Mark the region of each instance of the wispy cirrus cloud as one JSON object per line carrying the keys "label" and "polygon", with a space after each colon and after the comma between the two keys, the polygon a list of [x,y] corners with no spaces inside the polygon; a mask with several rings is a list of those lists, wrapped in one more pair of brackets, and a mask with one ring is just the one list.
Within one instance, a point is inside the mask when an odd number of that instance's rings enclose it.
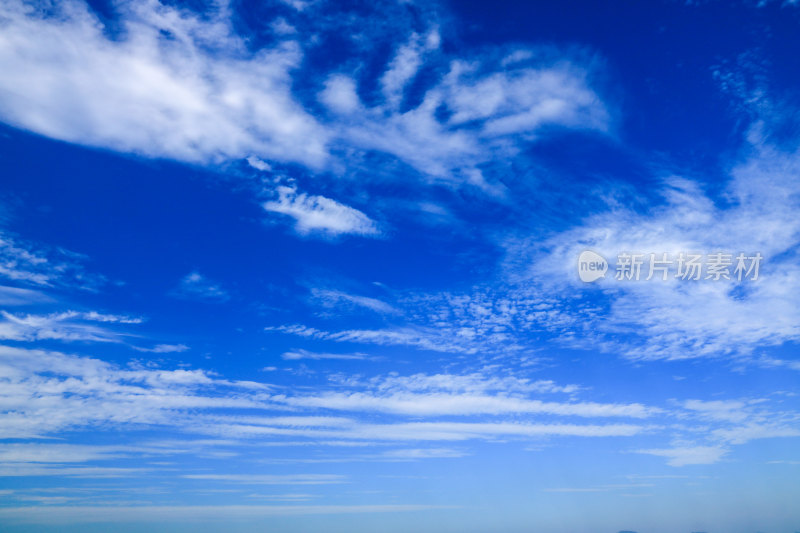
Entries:
{"label": "wispy cirrus cloud", "polygon": [[48,303],[53,301],[51,297],[40,291],[30,289],[6,286],[0,286],[0,305],[7,306],[21,306],[35,304]]}
{"label": "wispy cirrus cloud", "polygon": [[[41,437],[56,432],[90,427],[98,424],[163,426],[191,433],[239,438],[270,437],[275,438],[298,437],[328,440],[460,440],[489,437],[494,434],[511,436],[538,435],[631,435],[643,430],[635,424],[580,424],[557,422],[560,417],[603,418],[616,417],[639,419],[650,417],[659,411],[637,404],[622,405],[587,402],[544,402],[518,394],[512,395],[498,388],[509,380],[481,383],[478,376],[412,376],[407,379],[391,376],[382,380],[335,382],[333,391],[282,393],[273,386],[243,381],[228,381],[201,370],[164,370],[157,368],[121,367],[92,358],[47,351],[0,346],[0,378],[4,383],[0,397],[10,412],[0,418],[0,429],[6,437],[24,438]],[[511,423],[501,419],[490,422],[440,422],[435,416],[506,415],[527,413],[556,416],[550,423]],[[550,393],[575,389],[558,387],[549,382],[531,382],[515,381],[518,391]],[[400,417],[379,424],[360,420],[362,415],[377,412]],[[318,416],[325,411],[350,412],[351,418]],[[404,422],[402,416],[435,418],[428,423]],[[226,413],[225,409],[250,410],[254,415],[246,416]],[[264,412],[282,413],[278,416],[263,416]],[[293,411],[303,416],[285,416]],[[344,384],[352,391],[340,391]]]}
{"label": "wispy cirrus cloud", "polygon": [[[232,396],[226,398],[197,395],[197,389],[213,385],[227,386],[225,379],[218,382],[207,373],[199,370],[169,370],[134,368],[123,369],[113,364],[92,358],[65,354],[58,352],[2,346],[0,350],[0,378],[3,382],[2,401],[9,410],[0,420],[0,432],[7,438],[34,438],[71,428],[83,428],[96,424],[134,424],[139,423],[171,426],[175,424],[174,413],[187,408],[204,406],[255,406],[260,404],[252,398]],[[245,382],[231,384],[235,389],[250,390],[264,390],[266,386]]]}
{"label": "wispy cirrus cloud", "polygon": [[671,447],[632,450],[637,453],[646,454],[667,458],[670,466],[680,467],[688,465],[711,464],[721,461],[733,453],[734,447],[759,439],[768,439],[800,437],[800,413],[764,398],[729,398],[708,400],[690,399],[678,403],[680,408],[673,411],[673,416],[684,423],[673,427]]}
{"label": "wispy cirrus cloud", "polygon": [[[0,65],[6,74],[0,84],[0,118],[7,123],[61,140],[123,152],[207,164],[247,158],[259,170],[270,168],[270,162],[299,163],[314,170],[326,169],[341,173],[352,160],[374,152],[400,160],[426,177],[451,184],[470,184],[494,195],[503,191],[477,167],[499,153],[511,157],[550,126],[605,132],[610,128],[610,112],[591,84],[592,58],[546,50],[475,51],[465,57],[444,53],[435,19],[425,31],[411,31],[407,13],[388,4],[374,7],[398,14],[391,23],[401,38],[388,44],[394,51],[379,77],[380,99],[366,98],[358,92],[359,81],[334,70],[327,72],[318,99],[326,107],[325,117],[292,91],[293,84],[305,74],[302,69],[305,53],[319,44],[302,36],[330,32],[351,35],[359,54],[347,60],[365,64],[373,61],[366,26],[349,14],[338,23],[316,19],[301,10],[290,15],[305,31],[287,31],[286,14],[276,13],[272,21],[285,31],[274,31],[268,43],[258,47],[236,32],[231,6],[214,6],[202,14],[156,2],[113,2],[113,24],[106,26],[84,2],[69,0],[45,14],[20,1],[7,1],[0,50]],[[420,102],[408,99],[409,90],[425,68],[438,73],[425,88]],[[278,212],[309,210],[295,193],[277,201]],[[325,207],[358,216],[319,197],[316,210]],[[315,228],[298,219],[299,232]],[[320,73],[315,71],[313,80],[302,80],[316,86]]]}
{"label": "wispy cirrus cloud", "polygon": [[97,324],[138,324],[142,322],[141,318],[90,312],[69,311],[44,315],[16,315],[0,310],[0,315],[4,320],[0,322],[0,339],[23,341],[49,340],[95,342],[122,342],[125,335]]}
{"label": "wispy cirrus cloud", "polygon": [[343,291],[317,288],[311,289],[311,296],[315,302],[320,302],[323,306],[340,310],[344,307],[356,308],[360,308],[384,314],[397,314],[401,312],[398,309],[380,299],[360,295],[352,294]]}
{"label": "wispy cirrus cloud", "polygon": [[718,446],[696,446],[692,447],[679,447],[659,449],[648,449],[638,450],[637,453],[653,455],[667,458],[669,466],[678,466],[709,464],[715,463],[724,457],[729,452],[724,447]]}
{"label": "wispy cirrus cloud", "polygon": [[45,463],[59,463],[82,462],[109,456],[116,457],[121,448],[108,448],[77,445],[51,444],[18,444],[0,444],[0,461],[4,463],[24,463],[28,462]]}
{"label": "wispy cirrus cloud", "polygon": [[403,376],[395,375],[375,377],[368,380],[369,386],[383,392],[396,391],[444,391],[454,393],[468,393],[479,394],[500,391],[508,393],[524,393],[573,394],[580,391],[581,387],[575,384],[560,385],[551,380],[535,380],[512,376],[494,376],[476,372],[468,374],[415,374]]}
{"label": "wispy cirrus cloud", "polygon": [[381,234],[377,224],[361,211],[323,196],[313,195],[298,192],[296,188],[280,185],[277,189],[278,199],[263,202],[262,207],[267,211],[277,213],[291,217],[295,220],[295,230],[302,235],[311,235],[318,234],[330,236],[348,235],[377,236]]}
{"label": "wispy cirrus cloud", "polygon": [[304,359],[317,360],[367,360],[371,358],[366,354],[360,353],[325,353],[313,352],[302,349],[293,350],[285,352],[280,356],[285,360],[300,360]]}
{"label": "wispy cirrus cloud", "polygon": [[476,353],[478,349],[473,344],[454,336],[427,327],[410,327],[375,329],[358,329],[334,331],[326,331],[299,324],[272,326],[265,327],[265,331],[276,331],[301,337],[338,342],[364,344],[370,344],[382,346],[407,346],[425,350],[451,353],[456,352],[471,354]]}
{"label": "wispy cirrus cloud", "polygon": [[411,415],[469,415],[522,413],[590,417],[623,417],[644,418],[650,416],[650,410],[639,404],[618,405],[614,404],[546,402],[502,395],[484,395],[429,393],[396,393],[388,395],[376,395],[367,393],[356,392],[352,393],[328,393],[317,396],[294,397],[286,400],[289,405],[341,410],[370,411]]}
{"label": "wispy cirrus cloud", "polygon": [[[708,400],[691,399],[663,406],[616,402],[599,402],[580,398],[587,393],[582,387],[500,374],[392,374],[369,377],[338,374],[330,375],[328,384],[288,389],[280,386],[244,381],[230,381],[207,371],[134,366],[123,367],[94,358],[49,351],[1,346],[0,353],[0,402],[7,410],[0,419],[0,434],[9,439],[40,439],[68,431],[85,431],[99,426],[125,428],[161,428],[189,438],[160,443],[152,441],[95,447],[63,447],[55,444],[37,448],[24,443],[0,447],[0,454],[7,459],[2,475],[43,475],[93,477],[131,475],[125,468],[109,471],[103,462],[120,456],[133,460],[149,455],[198,453],[198,446],[211,456],[246,452],[249,442],[289,446],[356,446],[360,443],[431,443],[477,440],[632,437],[648,434],[648,443],[664,437],[670,446],[620,449],[665,458],[673,466],[713,463],[734,452],[735,447],[756,439],[790,438],[800,436],[800,413],[765,401],[733,398]],[[351,460],[392,461],[464,454],[469,451],[438,452],[433,448],[413,448],[420,451],[352,456]],[[195,437],[206,439],[203,444],[192,444]],[[81,463],[68,467],[61,463]]]}
{"label": "wispy cirrus cloud", "polygon": [[[103,276],[87,272],[83,265],[87,258],[80,254],[59,248],[46,247],[24,241],[0,229],[0,276],[17,283],[44,288],[73,288],[93,291],[104,284],[106,280]],[[4,287],[0,294],[5,299],[33,299],[35,303],[48,299],[46,295],[36,294],[27,289]]]}
{"label": "wispy cirrus cloud", "polygon": [[173,290],[170,294],[175,297],[185,299],[191,299],[212,302],[224,302],[230,299],[229,293],[219,285],[205,276],[194,270],[182,278],[177,288]]}
{"label": "wispy cirrus cloud", "polygon": [[189,347],[183,344],[158,344],[150,348],[140,347],[136,346],[132,346],[132,349],[142,352],[161,354],[162,353],[180,353],[189,350]]}
{"label": "wispy cirrus cloud", "polygon": [[555,394],[576,393],[581,389],[574,385],[560,386],[548,380],[533,381],[509,376],[490,376],[475,373],[471,374],[417,374],[406,376],[379,376],[363,381],[351,379],[340,382],[352,387],[359,387],[363,390],[344,392],[326,392],[314,395],[297,395],[278,400],[296,406],[352,411],[372,411],[416,416],[508,414],[523,413],[597,418],[614,417],[647,418],[657,414],[659,410],[639,404],[602,404],[591,402],[571,402],[543,401],[531,398],[531,394]]}
{"label": "wispy cirrus cloud", "polygon": [[533,142],[547,125],[601,132],[609,130],[611,119],[604,103],[588,84],[591,67],[572,65],[568,60],[552,61],[533,51],[467,59],[452,58],[447,71],[436,84],[428,88],[417,106],[401,110],[402,95],[414,74],[408,71],[423,60],[412,51],[415,47],[401,46],[384,76],[384,101],[371,107],[364,105],[356,91],[356,81],[339,74],[331,75],[320,98],[338,118],[333,124],[346,144],[396,157],[431,180],[449,184],[468,184],[494,196],[505,193],[479,166],[499,156],[514,158],[526,143]]}

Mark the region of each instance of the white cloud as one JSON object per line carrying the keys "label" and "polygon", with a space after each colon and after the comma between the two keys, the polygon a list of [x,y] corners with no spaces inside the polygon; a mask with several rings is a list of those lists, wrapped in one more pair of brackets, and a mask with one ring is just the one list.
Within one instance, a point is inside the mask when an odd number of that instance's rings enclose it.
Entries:
{"label": "white cloud", "polygon": [[363,330],[357,329],[332,332],[320,330],[302,325],[285,325],[274,327],[268,327],[264,330],[272,330],[304,337],[337,342],[348,342],[389,346],[394,345],[415,347],[420,349],[443,352],[473,354],[477,352],[477,348],[459,339],[431,328],[406,328]]}
{"label": "white cloud", "polygon": [[629,437],[641,433],[645,428],[631,424],[537,424],[496,422],[481,423],[459,422],[410,422],[410,423],[375,425],[363,425],[354,429],[350,436],[379,440],[407,440],[454,441],[476,439],[494,439],[500,437],[547,437],[562,436],[585,437]]}
{"label": "white cloud", "polygon": [[147,348],[132,346],[134,350],[142,352],[155,353],[178,353],[186,351],[190,348],[183,344],[158,344],[150,348]]}
{"label": "white cloud", "polygon": [[[675,446],[641,449],[637,452],[666,457],[671,465],[713,463],[734,447],[754,439],[800,437],[800,415],[793,411],[778,411],[762,400],[719,399],[677,401],[673,410],[635,403],[601,403],[574,398],[583,388],[509,375],[483,373],[388,375],[366,378],[356,375],[329,375],[330,383],[309,389],[280,387],[244,381],[229,381],[203,370],[167,370],[154,367],[122,367],[93,358],[50,351],[0,346],[0,431],[6,438],[46,438],[64,432],[106,427],[164,428],[184,435],[216,437],[214,441],[177,440],[115,446],[87,447],[45,443],[40,448],[27,443],[0,445],[0,456],[6,460],[0,476],[40,475],[90,477],[124,476],[136,473],[126,468],[114,470],[93,463],[119,457],[134,458],[155,454],[204,453],[222,458],[242,451],[243,440],[283,446],[353,446],[360,443],[427,442],[568,437],[632,437],[643,434],[656,435],[671,431]],[[418,449],[341,458],[345,460],[412,460],[416,458],[457,456],[466,452]],[[542,395],[570,395],[564,401],[538,399]],[[89,463],[83,466],[64,466],[60,463]],[[308,352],[299,352],[303,358],[317,356]],[[346,416],[329,416],[336,410]]]}
{"label": "white cloud", "polygon": [[713,401],[691,400],[687,400],[683,403],[683,407],[693,411],[704,417],[716,420],[735,422],[740,422],[746,419],[749,413],[745,410],[747,406],[746,402],[734,400],[717,400]]}
{"label": "white cloud", "polygon": [[712,432],[713,436],[724,441],[734,444],[744,444],[750,441],[758,439],[785,438],[800,437],[800,421],[797,416],[794,416],[794,423],[789,425],[766,420],[762,423],[758,423],[752,422],[738,426],[717,429]]}
{"label": "white cloud", "polygon": [[194,271],[182,278],[179,285],[171,294],[176,297],[190,299],[195,299],[213,302],[222,302],[227,301],[230,297],[227,291],[198,272]]}
{"label": "white cloud", "polygon": [[82,312],[70,311],[45,315],[16,315],[0,310],[0,315],[4,320],[0,322],[0,339],[23,341],[52,340],[69,341],[102,342],[121,342],[124,335],[91,323],[110,323],[133,324],[141,323],[143,319],[117,315],[111,315],[94,312]]}
{"label": "white cloud", "polygon": [[382,453],[379,457],[391,460],[413,460],[433,458],[455,458],[467,456],[466,452],[449,448],[412,448],[410,449],[402,449],[390,450]]}
{"label": "white cloud", "polygon": [[35,290],[0,285],[0,305],[7,306],[18,306],[51,302],[51,298],[42,292]]}
{"label": "white cloud", "polygon": [[392,375],[369,379],[369,384],[379,391],[438,391],[476,393],[486,393],[492,391],[499,391],[509,393],[577,393],[581,388],[573,384],[561,386],[550,380],[533,380],[511,376],[501,377],[489,376],[484,373],[460,374],[424,374],[420,373],[406,376]]}
{"label": "white cloud", "polygon": [[[491,52],[476,53],[472,59],[448,56],[440,47],[441,38],[435,24],[424,33],[401,33],[399,45],[378,79],[383,101],[365,106],[356,90],[360,81],[335,72],[318,72],[327,81],[317,98],[333,113],[328,119],[313,116],[291,89],[301,75],[304,50],[316,47],[317,38],[300,39],[315,32],[294,32],[282,17],[262,21],[272,25],[277,42],[269,48],[250,50],[252,43],[235,32],[228,5],[211,8],[202,15],[156,2],[114,2],[117,29],[106,28],[81,1],[60,2],[47,16],[19,0],[7,0],[0,35],[0,120],[20,128],[69,142],[147,156],[206,164],[246,158],[260,169],[271,162],[298,163],[315,170],[333,170],[343,174],[358,157],[374,150],[398,159],[430,178],[453,185],[467,183],[497,195],[502,188],[476,168],[500,153],[507,160],[549,125],[606,132],[610,113],[589,84],[591,59],[562,57],[549,61],[537,60],[534,51],[523,49],[509,55],[511,62]],[[425,83],[421,101],[408,110],[403,105],[405,92],[421,70],[430,65],[440,72],[442,63],[450,67],[446,76]],[[331,31],[324,26],[318,29],[305,13],[295,13],[315,31]],[[447,110],[451,118],[438,115],[438,110]],[[356,19],[347,24],[357,27],[363,23]]]}
{"label": "white cloud", "polygon": [[297,33],[297,29],[291,25],[283,18],[277,18],[271,25],[272,30],[279,35],[291,35]]}
{"label": "white cloud", "polygon": [[[380,381],[372,381],[376,391],[363,390],[364,384],[343,382],[330,391],[279,393],[273,387],[256,383],[224,380],[201,370],[164,370],[156,368],[122,368],[96,359],[40,350],[29,350],[0,346],[0,405],[6,413],[0,420],[0,432],[9,438],[38,438],[69,430],[74,431],[99,425],[110,426],[167,427],[177,431],[237,439],[298,437],[324,441],[458,440],[534,436],[632,436],[644,430],[641,426],[630,424],[584,424],[508,422],[501,419],[489,422],[405,422],[396,418],[377,424],[369,413],[379,412],[394,416],[429,417],[440,415],[486,415],[539,414],[557,417],[646,417],[658,411],[636,404],[601,404],[589,402],[545,402],[495,393],[465,393],[398,392],[403,383],[397,380],[382,390]],[[354,415],[350,418],[312,415],[320,409],[347,410]],[[298,413],[291,416],[262,416],[265,411]],[[174,453],[191,445],[176,444],[165,449]],[[527,382],[518,382],[525,391],[539,387]],[[421,377],[415,377],[410,389],[419,388]],[[132,450],[108,449],[108,453],[126,453]],[[501,384],[497,383],[484,385],[485,391]],[[339,392],[343,386],[353,388],[351,392]],[[360,419],[366,415],[370,421]]]}
{"label": "white cloud", "polygon": [[66,444],[18,443],[11,444],[3,442],[0,446],[0,460],[4,465],[23,463],[80,463],[98,459],[106,459],[118,457],[130,451],[130,447],[97,446]]}
{"label": "white cloud", "polygon": [[[257,400],[259,391],[265,391],[267,386],[244,382],[230,382],[213,378],[205,372],[197,370],[126,369],[92,358],[69,355],[56,352],[0,346],[0,404],[6,413],[0,419],[0,432],[8,438],[23,438],[38,437],[65,430],[83,428],[96,424],[146,424],[173,427],[183,423],[179,415],[191,409],[231,407],[253,407],[264,405]],[[197,390],[212,387],[231,388],[239,393],[227,394],[223,397],[204,396]]]}
{"label": "white cloud", "polygon": [[638,450],[638,452],[669,458],[668,464],[675,466],[694,464],[711,464],[717,462],[733,450],[732,446],[745,444],[753,440],[800,437],[800,413],[790,410],[782,410],[767,399],[725,399],[703,400],[690,399],[678,403],[682,409],[671,413],[675,418],[684,421],[689,420],[691,424],[673,425],[673,448]]}
{"label": "white cloud", "polygon": [[356,420],[350,418],[326,416],[256,416],[217,415],[215,416],[209,416],[208,419],[228,423],[234,422],[238,424],[248,424],[267,427],[270,426],[300,428],[315,428],[348,427],[356,425]]}
{"label": "white cloud", "polygon": [[[477,166],[491,160],[513,158],[525,144],[533,141],[544,126],[556,126],[605,132],[609,129],[610,115],[600,98],[589,86],[590,68],[574,65],[564,58],[559,64],[529,61],[504,67],[492,57],[479,57],[472,61],[457,59],[450,60],[448,73],[425,91],[420,102],[415,107],[401,111],[398,107],[407,84],[421,65],[422,57],[415,46],[402,47],[382,78],[386,102],[369,107],[352,100],[358,96],[347,88],[348,114],[329,125],[338,131],[337,137],[358,148],[386,153],[398,158],[430,179],[449,184],[469,184],[496,196],[502,195],[502,187],[488,180]],[[438,113],[445,109],[450,116],[443,119]],[[343,83],[339,88],[343,94],[346,88]]]}
{"label": "white cloud", "polygon": [[381,300],[374,298],[351,294],[341,291],[315,288],[311,290],[312,296],[315,300],[320,302],[327,307],[331,307],[336,308],[338,312],[341,312],[343,306],[358,307],[384,314],[399,314],[399,310]]}
{"label": "white cloud", "polygon": [[355,411],[371,411],[418,416],[463,415],[496,415],[520,413],[598,418],[609,417],[622,417],[645,418],[651,415],[654,410],[639,404],[604,404],[589,402],[564,403],[560,402],[550,402],[500,394],[493,395],[461,393],[405,393],[377,394],[360,392],[340,393],[331,392],[313,396],[295,396],[284,400],[289,405],[296,406]]}
{"label": "white cloud", "polygon": [[286,360],[299,360],[303,359],[320,360],[324,359],[331,360],[364,360],[370,358],[366,354],[358,353],[347,354],[333,353],[318,353],[301,349],[285,352],[280,356]]}
{"label": "white cloud", "polygon": [[432,30],[426,37],[416,34],[412,35],[409,42],[399,48],[380,80],[383,94],[389,106],[398,108],[403,96],[403,90],[416,74],[422,63],[422,56],[425,52],[439,48],[440,38],[437,30]]}
{"label": "white cloud", "polygon": [[298,192],[294,187],[280,186],[277,190],[279,199],[263,203],[263,208],[268,211],[286,215],[295,219],[295,228],[297,232],[303,235],[317,232],[333,236],[351,234],[365,236],[376,236],[381,233],[376,224],[366,215],[358,210],[322,196],[316,196]]}
{"label": "white cloud", "polygon": [[634,424],[546,424],[507,422],[486,422],[482,423],[462,422],[417,422],[374,424],[364,423],[345,429],[283,428],[262,425],[239,424],[234,423],[208,426],[208,432],[248,438],[281,437],[301,437],[319,439],[336,439],[382,441],[463,441],[479,439],[490,440],[501,438],[513,438],[517,439],[555,437],[631,437],[643,433],[648,428]]}
{"label": "white cloud", "polygon": [[31,463],[24,463],[18,464],[10,463],[12,464],[0,466],[0,477],[21,477],[46,476],[80,478],[122,478],[140,475],[148,470],[143,468],[111,467],[81,466],[65,466]]}
{"label": "white cloud", "polygon": [[[666,359],[675,360],[703,357],[722,358],[745,364],[800,369],[799,362],[765,354],[763,349],[800,339],[800,305],[793,296],[800,291],[800,269],[795,259],[800,240],[800,223],[795,215],[800,208],[800,189],[793,176],[800,174],[800,153],[779,151],[764,144],[754,146],[747,156],[732,167],[730,180],[722,191],[713,196],[689,180],[667,177],[658,191],[664,200],[648,211],[632,208],[608,195],[606,210],[585,216],[576,226],[539,242],[526,234],[500,237],[506,252],[498,278],[461,293],[409,294],[393,303],[408,320],[404,325],[389,328],[328,331],[300,326],[278,328],[288,333],[321,340],[405,346],[451,353],[535,356],[531,335],[549,335],[559,344],[575,348],[599,350],[638,360]],[[613,261],[619,252],[632,251],[675,254],[682,251],[708,253],[718,250],[764,255],[758,281],[746,280],[740,284],[708,281],[689,283],[678,280],[622,283],[613,279],[613,267],[606,280],[590,286],[580,282],[576,274],[577,256],[585,249],[594,249]]]}
{"label": "white cloud", "polygon": [[299,11],[303,10],[313,3],[313,0],[280,0],[285,4]]}
{"label": "white cloud", "polygon": [[[59,287],[95,290],[105,282],[102,276],[86,273],[81,263],[86,259],[82,255],[62,249],[49,249],[22,241],[0,230],[0,276],[21,283],[43,287]],[[47,296],[23,289],[3,287],[0,297],[13,301],[22,298],[33,298],[36,302],[46,300]]]}
{"label": "white cloud", "polygon": [[344,114],[353,113],[361,108],[361,103],[357,94],[355,82],[353,79],[343,75],[333,75],[326,81],[324,90],[320,93],[319,100],[331,110],[337,113]]}
{"label": "white cloud", "polygon": [[317,167],[326,159],[327,132],[292,98],[290,72],[302,58],[296,42],[285,41],[268,50],[249,52],[243,39],[234,34],[225,10],[205,17],[154,2],[115,3],[122,31],[113,41],[104,34],[103,26],[81,1],[60,2],[49,17],[21,2],[4,1],[4,17],[0,34],[0,69],[5,73],[0,83],[0,117],[9,124],[62,140],[154,157],[164,157],[193,162],[211,162],[245,157],[249,154],[281,161],[294,161]]}
{"label": "white cloud", "polygon": [[257,170],[266,172],[271,170],[273,168],[268,163],[254,156],[248,156],[246,159],[249,165]]}
{"label": "white cloud", "polygon": [[653,455],[668,458],[667,464],[678,467],[680,466],[704,464],[712,464],[717,462],[727,454],[728,450],[719,446],[696,446],[694,447],[681,447],[662,449],[648,449],[638,450],[638,453]]}
{"label": "white cloud", "polygon": [[454,67],[448,80],[448,89],[452,99],[450,105],[454,112],[451,123],[460,124],[478,120],[483,122],[482,132],[484,136],[491,137],[513,133],[530,132],[547,123],[604,130],[609,119],[607,112],[596,94],[588,88],[585,71],[568,64],[564,64],[542,69],[510,69],[506,72],[493,73],[483,77],[476,77],[472,72],[474,65],[460,63]]}
{"label": "white cloud", "polygon": [[377,376],[365,381],[354,379],[340,380],[338,375],[330,377],[336,383],[342,383],[351,388],[363,389],[346,392],[323,392],[312,394],[273,397],[273,401],[297,407],[318,408],[359,412],[364,411],[419,416],[460,415],[497,415],[523,413],[600,418],[609,417],[649,418],[661,410],[635,403],[629,404],[605,404],[590,402],[564,402],[544,401],[530,398],[531,394],[573,393],[580,389],[575,385],[559,386],[548,380],[533,381],[514,377],[492,377],[475,373],[465,375],[439,374],[429,375],[425,374]]}

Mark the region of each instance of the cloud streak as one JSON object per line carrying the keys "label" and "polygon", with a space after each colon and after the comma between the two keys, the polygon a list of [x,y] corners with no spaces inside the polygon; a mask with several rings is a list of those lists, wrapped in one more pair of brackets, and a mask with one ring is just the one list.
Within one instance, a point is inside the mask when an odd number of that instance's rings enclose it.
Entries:
{"label": "cloud streak", "polygon": [[[262,172],[278,164],[298,163],[314,171],[348,169],[351,161],[375,153],[398,159],[426,178],[453,185],[469,184],[495,196],[503,191],[477,167],[499,153],[509,158],[551,126],[601,132],[609,131],[610,112],[590,84],[591,58],[551,57],[553,53],[525,49],[504,53],[475,51],[474,57],[455,57],[444,54],[435,21],[425,33],[409,32],[384,67],[379,82],[382,101],[365,103],[356,80],[336,71],[327,72],[317,99],[329,111],[323,117],[291,88],[301,78],[305,54],[315,46],[315,39],[301,40],[302,35],[335,31],[324,21],[316,25],[302,10],[292,15],[308,27],[306,32],[275,32],[271,43],[257,49],[235,30],[230,7],[216,6],[202,15],[152,0],[137,3],[113,2],[114,22],[107,27],[85,4],[77,0],[62,2],[46,15],[23,2],[7,0],[0,42],[0,67],[6,74],[0,82],[0,119],[13,126],[69,142],[151,157],[214,165],[242,158]],[[379,232],[361,212],[328,198],[279,189],[278,199],[265,205],[268,210],[295,216],[300,234],[315,230],[373,235]],[[410,106],[408,90],[425,67],[438,69],[437,79],[425,88],[421,101]],[[354,32],[361,31],[359,20],[351,20]],[[373,60],[365,56],[357,61],[366,64]],[[409,31],[397,21],[399,32]]]}
{"label": "cloud streak", "polygon": [[300,235],[319,234],[331,236],[337,236],[349,234],[363,236],[377,236],[381,233],[376,223],[361,211],[323,196],[300,193],[294,188],[280,185],[277,189],[278,199],[262,203],[262,207],[267,211],[289,216],[295,220],[295,229]]}

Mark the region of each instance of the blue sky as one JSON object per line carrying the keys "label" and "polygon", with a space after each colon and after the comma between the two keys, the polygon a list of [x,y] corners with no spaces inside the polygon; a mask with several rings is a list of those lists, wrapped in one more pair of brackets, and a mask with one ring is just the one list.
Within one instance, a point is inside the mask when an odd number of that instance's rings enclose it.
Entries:
{"label": "blue sky", "polygon": [[[799,9],[795,2],[328,2],[317,0],[214,2],[102,1],[26,2],[0,1],[0,523],[7,531],[300,531],[789,532],[800,530],[800,261],[800,130]],[[588,249],[607,270],[601,278],[582,282],[578,259]],[[703,274],[680,278],[681,261],[698,256]],[[640,258],[641,279],[624,278],[624,258]],[[735,275],[739,254],[750,268]]]}

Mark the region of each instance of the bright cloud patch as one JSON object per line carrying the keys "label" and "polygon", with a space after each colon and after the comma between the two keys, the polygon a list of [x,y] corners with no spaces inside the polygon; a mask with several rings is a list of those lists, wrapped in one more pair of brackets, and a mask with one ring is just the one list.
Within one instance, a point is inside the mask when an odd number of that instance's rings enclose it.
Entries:
{"label": "bright cloud patch", "polygon": [[295,219],[295,228],[299,234],[307,234],[317,232],[334,236],[348,234],[367,236],[378,236],[380,232],[376,224],[366,215],[358,210],[326,197],[299,193],[296,189],[282,185],[278,190],[278,199],[261,204],[265,210],[289,216]]}
{"label": "bright cloud patch", "polygon": [[270,49],[248,54],[244,41],[234,33],[228,20],[216,16],[207,21],[191,12],[149,2],[114,4],[121,12],[122,35],[113,40],[107,37],[100,22],[82,2],[70,1],[59,4],[49,17],[21,2],[5,2],[0,34],[0,67],[5,73],[0,84],[0,114],[7,123],[62,140],[155,157],[164,157],[194,162],[217,162],[255,154],[272,159],[318,165],[324,160],[327,135],[291,96],[289,72],[302,58],[297,44],[289,41]]}

